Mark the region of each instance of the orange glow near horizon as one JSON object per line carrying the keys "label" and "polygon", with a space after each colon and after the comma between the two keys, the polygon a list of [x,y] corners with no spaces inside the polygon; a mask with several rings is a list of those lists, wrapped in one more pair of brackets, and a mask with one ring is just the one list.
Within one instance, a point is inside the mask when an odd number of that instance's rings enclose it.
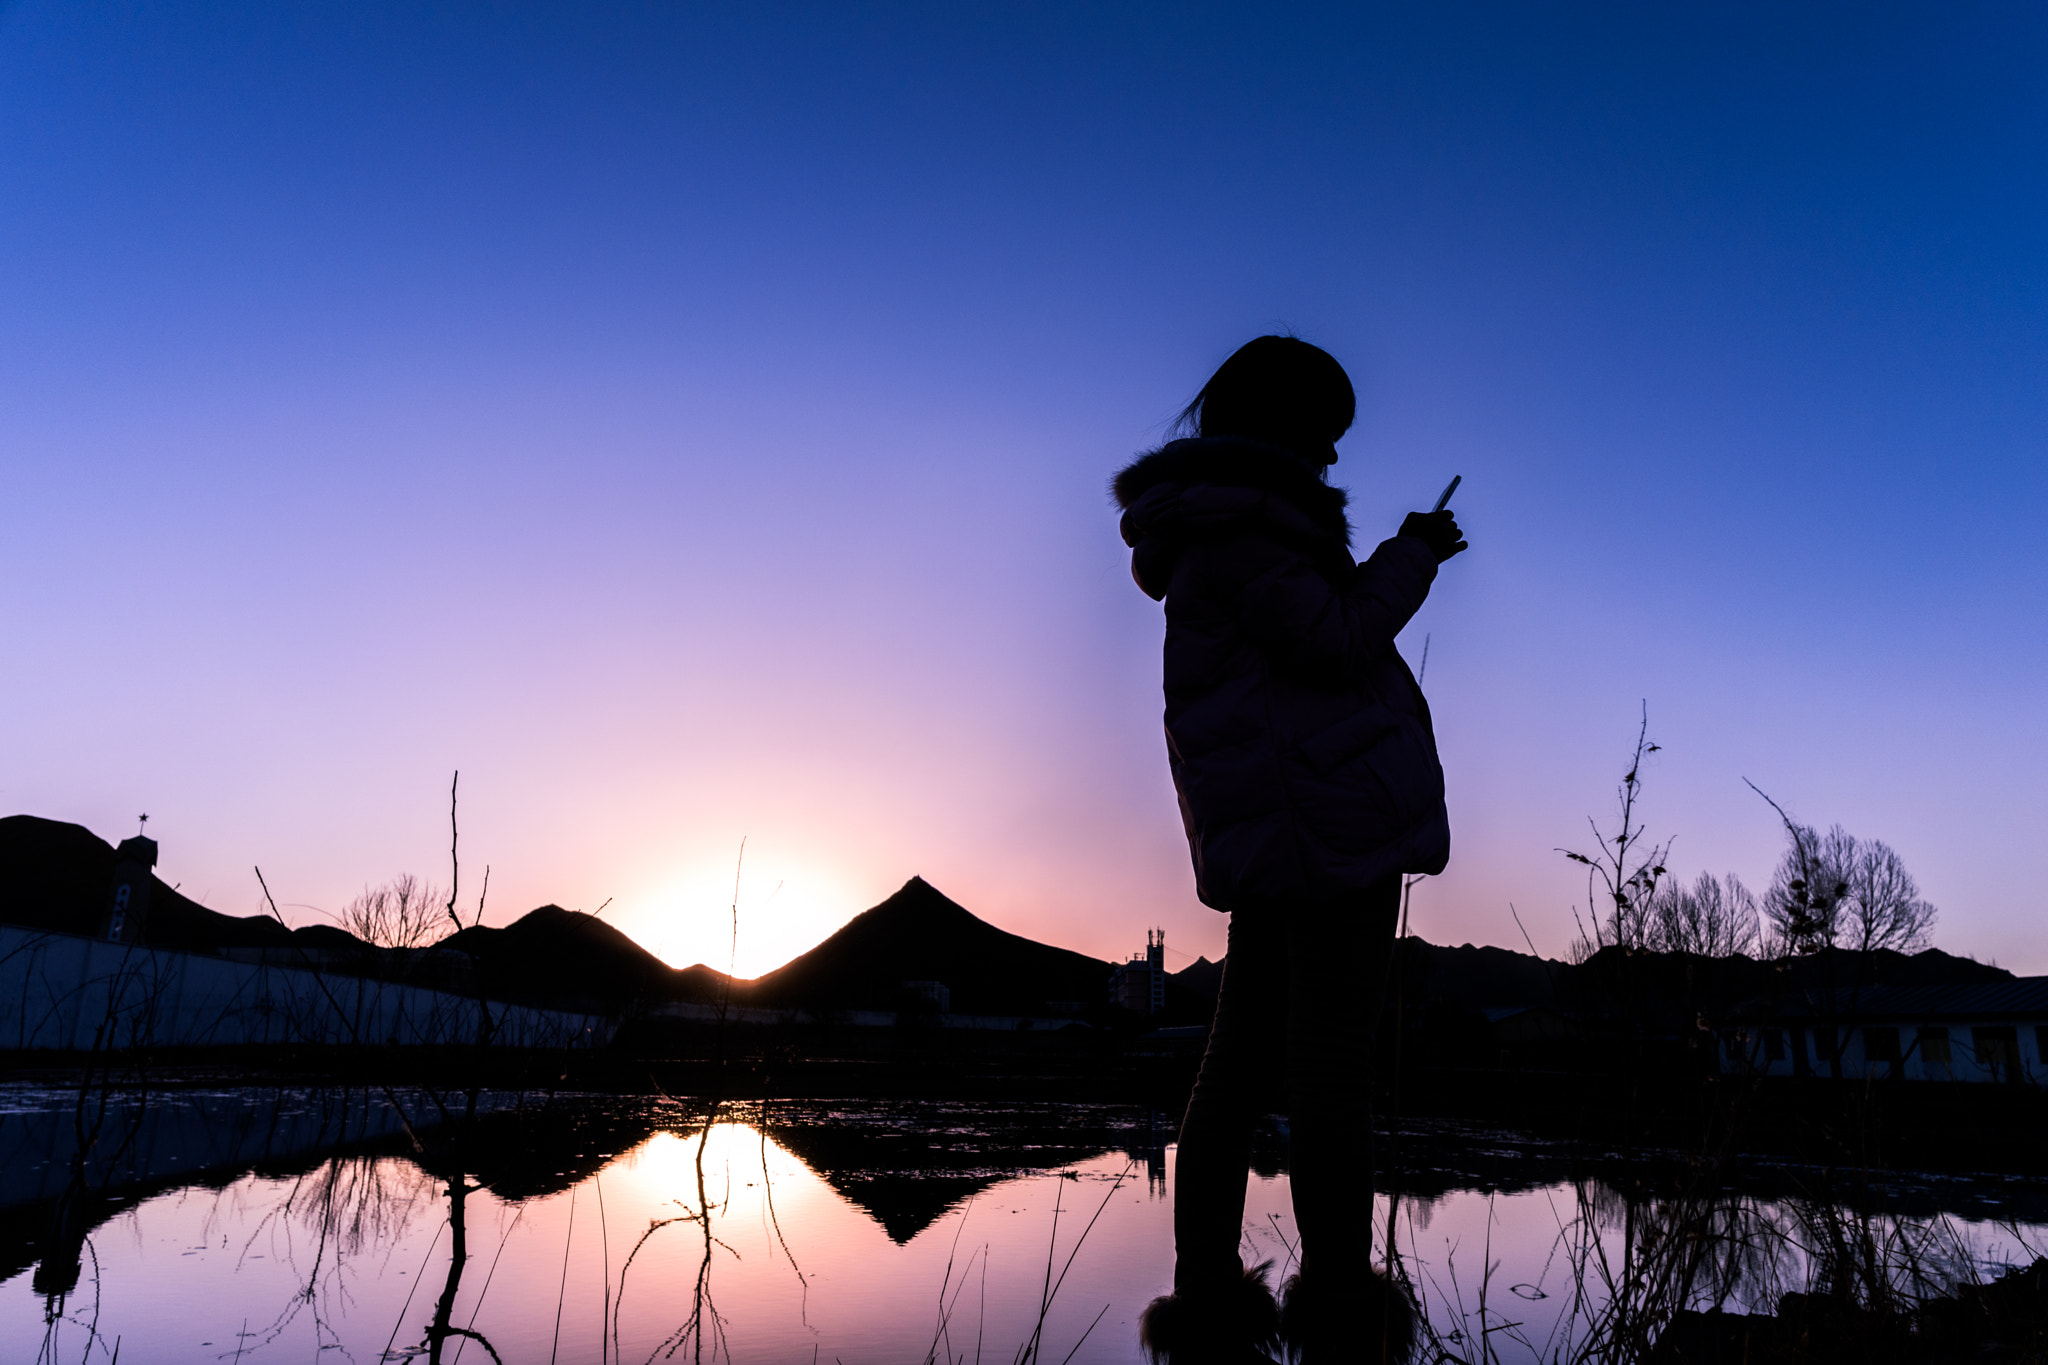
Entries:
{"label": "orange glow near horizon", "polygon": [[869,906],[841,877],[768,849],[750,846],[739,872],[735,897],[735,867],[701,863],[657,886],[617,917],[615,925],[671,967],[684,968],[700,963],[748,979],[765,974],[810,949]]}

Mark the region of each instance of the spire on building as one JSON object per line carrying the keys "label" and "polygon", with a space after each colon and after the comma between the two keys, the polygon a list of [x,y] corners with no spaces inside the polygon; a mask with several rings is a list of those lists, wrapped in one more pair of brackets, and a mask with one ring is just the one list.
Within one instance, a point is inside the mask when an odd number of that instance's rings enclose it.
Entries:
{"label": "spire on building", "polygon": [[109,942],[132,944],[142,941],[148,916],[152,871],[158,859],[158,843],[141,834],[122,841],[116,851],[108,908],[104,919],[101,936]]}
{"label": "spire on building", "polygon": [[1151,1014],[1164,1010],[1166,974],[1164,957],[1165,937],[1163,928],[1147,929],[1145,953],[1133,957],[1113,970],[1110,985],[1111,1002],[1136,1013]]}

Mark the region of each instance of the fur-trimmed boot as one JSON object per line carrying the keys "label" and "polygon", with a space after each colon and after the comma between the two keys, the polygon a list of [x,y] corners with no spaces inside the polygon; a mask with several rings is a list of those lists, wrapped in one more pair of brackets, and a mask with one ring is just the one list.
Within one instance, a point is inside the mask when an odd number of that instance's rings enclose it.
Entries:
{"label": "fur-trimmed boot", "polygon": [[1417,1334],[1416,1309],[1403,1288],[1377,1270],[1368,1270],[1363,1283],[1331,1286],[1318,1279],[1304,1286],[1302,1275],[1289,1276],[1282,1289],[1280,1327],[1288,1360],[1298,1365],[1355,1365],[1408,1365],[1414,1359]]}
{"label": "fur-trimmed boot", "polygon": [[1279,1340],[1279,1310],[1268,1282],[1271,1261],[1246,1269],[1239,1279],[1218,1286],[1214,1291],[1199,1291],[1183,1286],[1150,1302],[1140,1317],[1140,1342],[1155,1365],[1270,1365]]}

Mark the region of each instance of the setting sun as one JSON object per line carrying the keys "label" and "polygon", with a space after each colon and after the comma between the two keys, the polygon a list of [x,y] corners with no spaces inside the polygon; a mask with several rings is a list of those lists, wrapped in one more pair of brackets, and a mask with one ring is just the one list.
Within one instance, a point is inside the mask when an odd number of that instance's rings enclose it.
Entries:
{"label": "setting sun", "polygon": [[735,865],[697,864],[615,915],[616,924],[670,965],[679,968],[701,963],[746,979],[763,975],[809,949],[868,906],[866,902],[842,880],[768,844],[749,844],[739,867],[736,922],[735,917]]}

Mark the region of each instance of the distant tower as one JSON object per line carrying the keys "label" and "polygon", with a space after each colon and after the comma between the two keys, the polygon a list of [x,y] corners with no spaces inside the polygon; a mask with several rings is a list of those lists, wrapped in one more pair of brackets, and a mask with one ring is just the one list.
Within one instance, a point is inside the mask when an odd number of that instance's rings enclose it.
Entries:
{"label": "distant tower", "polygon": [[1110,985],[1110,997],[1113,1004],[1140,1014],[1157,1013],[1165,1008],[1166,976],[1164,961],[1164,930],[1147,930],[1147,946],[1143,955],[1135,955],[1113,970]]}
{"label": "distant tower", "polygon": [[157,863],[158,847],[157,842],[141,834],[122,841],[117,849],[109,905],[101,935],[108,942],[130,944],[142,942],[148,916],[152,870]]}

